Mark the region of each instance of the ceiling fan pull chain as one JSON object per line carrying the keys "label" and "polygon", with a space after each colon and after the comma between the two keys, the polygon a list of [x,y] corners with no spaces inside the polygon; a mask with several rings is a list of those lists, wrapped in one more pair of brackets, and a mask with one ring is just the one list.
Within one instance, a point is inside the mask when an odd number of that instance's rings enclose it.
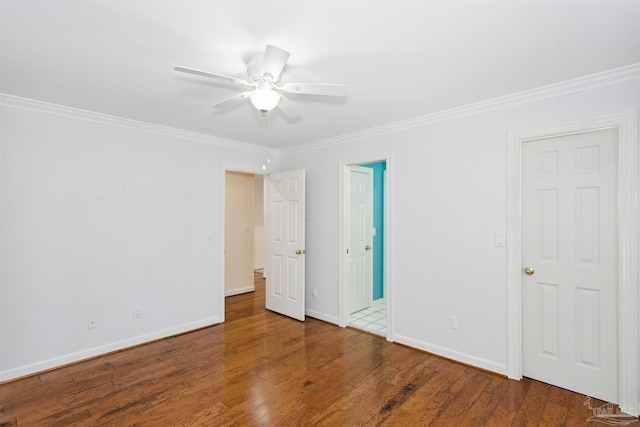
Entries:
{"label": "ceiling fan pull chain", "polygon": [[[269,111],[262,110],[262,114],[263,120],[262,126],[263,134],[263,141],[265,149],[268,149],[269,145],[269,131],[270,127],[269,116]],[[266,164],[262,164],[262,170],[267,171],[267,165],[270,164],[270,157],[267,152]]]}
{"label": "ceiling fan pull chain", "polygon": [[[266,117],[266,136],[265,141],[266,141],[265,145],[268,150],[270,143],[270,114],[271,113],[267,112]],[[270,164],[270,157],[268,153],[267,156],[267,164]]]}

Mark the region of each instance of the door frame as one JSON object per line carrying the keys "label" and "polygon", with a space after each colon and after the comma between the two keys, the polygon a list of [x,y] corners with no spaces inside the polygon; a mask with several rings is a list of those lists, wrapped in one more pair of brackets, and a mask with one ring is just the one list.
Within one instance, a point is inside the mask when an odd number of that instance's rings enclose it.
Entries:
{"label": "door frame", "polygon": [[[267,174],[265,171],[245,170],[234,168],[224,167],[222,170],[220,198],[220,204],[221,208],[220,215],[220,239],[219,243],[220,263],[219,268],[220,274],[219,281],[220,285],[219,296],[219,308],[218,306],[220,323],[224,323],[225,321],[226,298],[225,291],[225,281],[226,249],[225,240],[226,236],[225,232],[226,222],[226,180],[227,172],[237,172],[264,176]],[[208,233],[207,238],[211,238],[211,233]]]}
{"label": "door frame", "polygon": [[638,110],[624,112],[511,131],[507,132],[507,374],[509,379],[522,379],[522,352],[521,247],[522,243],[521,228],[521,202],[522,198],[521,153],[522,144],[529,141],[613,128],[618,129],[617,166],[617,183],[618,201],[617,212],[618,264],[617,268],[618,282],[618,399],[621,410],[629,414],[638,415],[638,284],[638,209],[637,205],[638,183]]}
{"label": "door frame", "polygon": [[347,238],[349,231],[349,222],[347,217],[349,188],[347,187],[350,182],[350,166],[381,162],[386,162],[386,178],[384,184],[384,245],[383,249],[384,269],[384,298],[387,309],[387,319],[386,340],[393,343],[392,289],[391,258],[391,217],[392,195],[391,191],[392,175],[392,157],[390,153],[375,155],[340,161],[339,167],[339,243],[338,271],[339,275],[338,296],[338,323],[340,327],[347,327],[350,317],[348,299],[348,288],[349,272],[345,258],[346,252]]}

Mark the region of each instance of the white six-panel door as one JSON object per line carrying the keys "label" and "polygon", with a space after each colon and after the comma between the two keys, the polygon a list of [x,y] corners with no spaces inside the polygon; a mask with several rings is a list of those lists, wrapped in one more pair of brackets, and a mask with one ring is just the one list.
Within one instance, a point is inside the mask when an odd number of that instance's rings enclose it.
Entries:
{"label": "white six-panel door", "polygon": [[267,252],[265,267],[266,271],[266,308],[301,321],[305,321],[305,170],[300,170],[269,174],[266,179],[267,191],[267,197],[265,215],[266,244]]}
{"label": "white six-panel door", "polygon": [[618,400],[617,232],[617,129],[608,129],[527,142],[522,147],[522,369],[523,375],[587,395],[599,394],[614,402]]}
{"label": "white six-panel door", "polygon": [[349,229],[348,257],[349,267],[349,314],[369,307],[372,298],[373,276],[373,238],[372,234],[373,220],[373,169],[359,166],[350,166]]}

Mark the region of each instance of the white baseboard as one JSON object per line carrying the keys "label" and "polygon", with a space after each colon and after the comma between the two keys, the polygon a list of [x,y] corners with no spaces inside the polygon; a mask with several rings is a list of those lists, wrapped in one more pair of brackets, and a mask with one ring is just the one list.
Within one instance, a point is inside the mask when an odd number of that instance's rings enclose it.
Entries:
{"label": "white baseboard", "polygon": [[454,350],[420,341],[415,339],[397,334],[394,334],[392,338],[394,342],[402,344],[455,361],[506,376],[507,376],[507,364],[501,364]]}
{"label": "white baseboard", "polygon": [[4,371],[0,371],[0,382],[11,380],[41,372],[66,365],[135,346],[171,336],[214,325],[220,323],[220,317],[216,316],[210,318],[154,332],[99,346],[53,358],[18,367],[10,369]]}
{"label": "white baseboard", "polygon": [[330,323],[337,325],[339,324],[338,317],[330,316],[313,310],[307,309],[305,309],[305,315],[314,318]]}
{"label": "white baseboard", "polygon": [[255,287],[254,286],[250,286],[246,287],[229,290],[225,290],[225,297],[241,294],[255,291]]}

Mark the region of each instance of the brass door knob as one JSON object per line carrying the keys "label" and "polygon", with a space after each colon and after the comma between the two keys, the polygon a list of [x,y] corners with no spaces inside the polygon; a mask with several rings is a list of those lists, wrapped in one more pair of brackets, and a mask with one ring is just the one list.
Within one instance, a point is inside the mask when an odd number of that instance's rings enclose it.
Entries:
{"label": "brass door knob", "polygon": [[371,246],[370,245],[366,245],[365,248],[366,252],[367,251],[371,250]]}
{"label": "brass door knob", "polygon": [[295,253],[298,255],[300,255],[304,253],[305,251],[301,249],[297,249]]}
{"label": "brass door knob", "polygon": [[534,269],[531,267],[527,267],[524,269],[524,273],[527,275],[533,275],[534,273]]}

